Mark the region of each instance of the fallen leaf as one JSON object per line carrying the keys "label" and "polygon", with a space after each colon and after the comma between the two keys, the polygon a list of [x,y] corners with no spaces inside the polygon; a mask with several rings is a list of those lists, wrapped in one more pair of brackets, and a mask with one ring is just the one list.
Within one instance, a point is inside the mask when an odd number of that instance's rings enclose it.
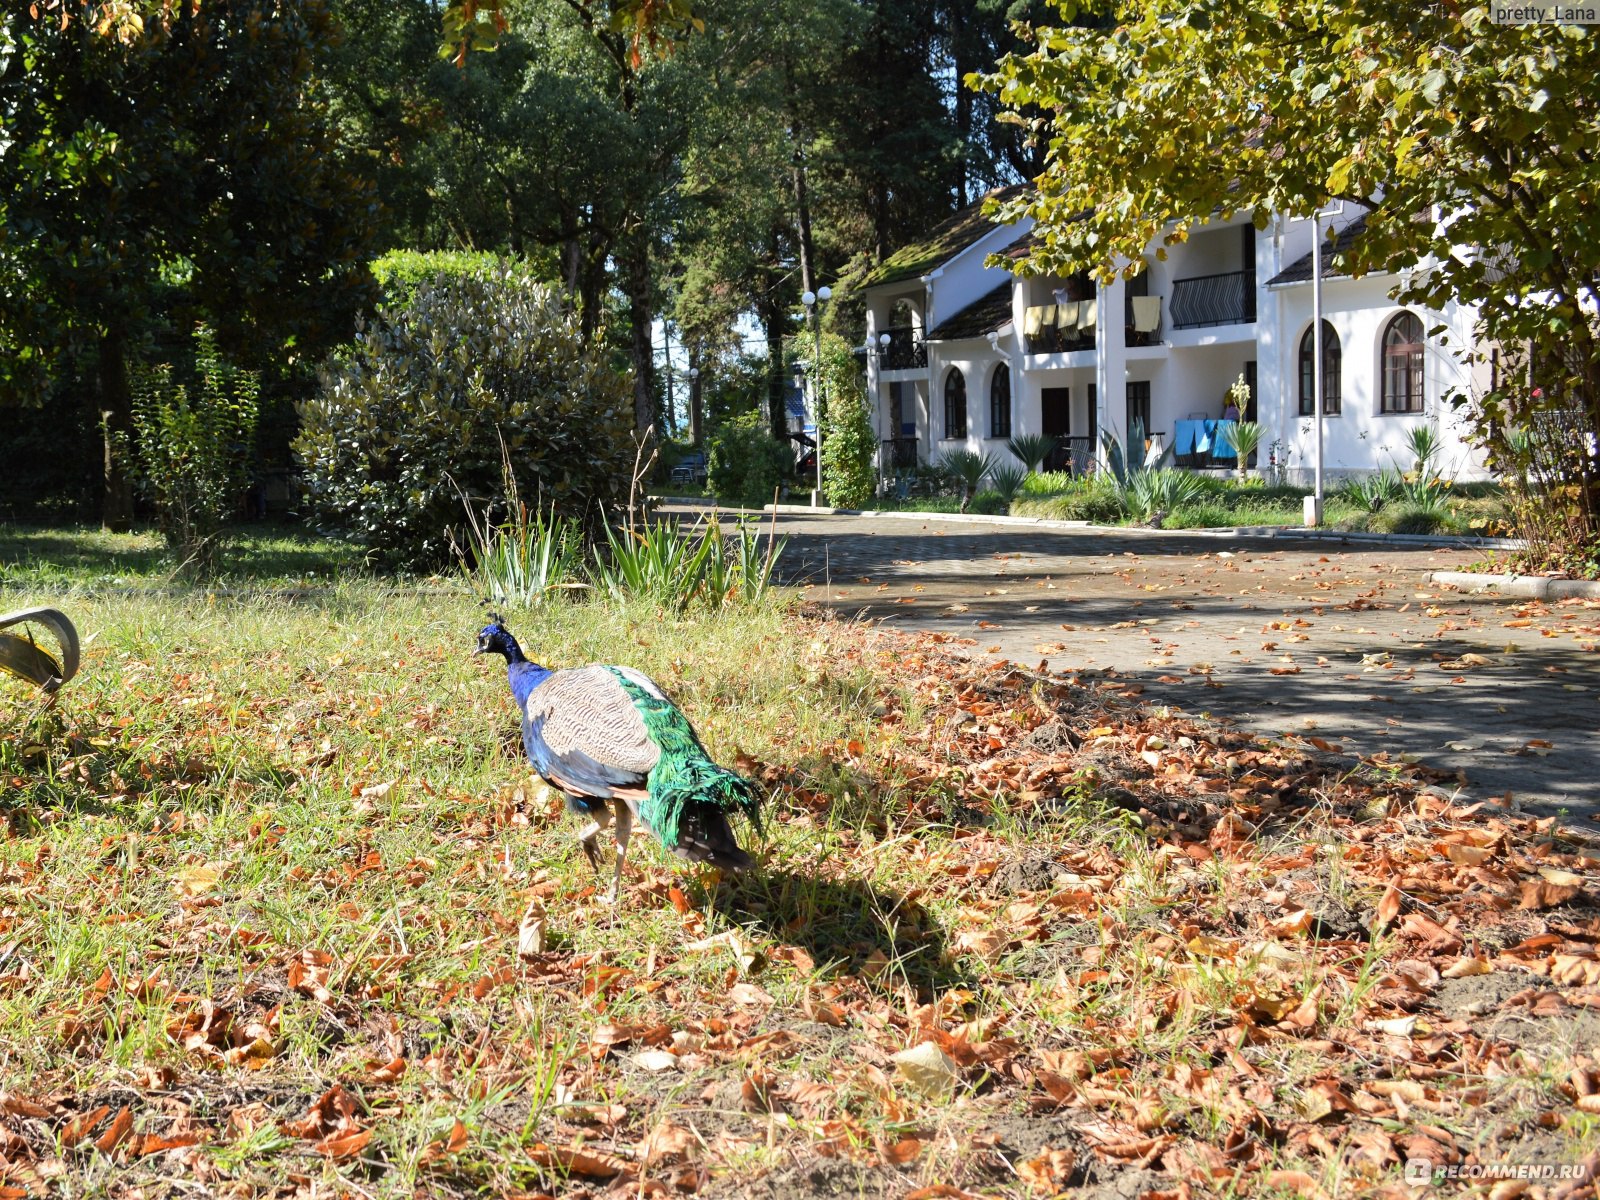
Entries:
{"label": "fallen leaf", "polygon": [[928,1041],[893,1055],[892,1059],[901,1075],[912,1088],[931,1098],[938,1099],[947,1098],[954,1089],[958,1080],[957,1063],[934,1042]]}

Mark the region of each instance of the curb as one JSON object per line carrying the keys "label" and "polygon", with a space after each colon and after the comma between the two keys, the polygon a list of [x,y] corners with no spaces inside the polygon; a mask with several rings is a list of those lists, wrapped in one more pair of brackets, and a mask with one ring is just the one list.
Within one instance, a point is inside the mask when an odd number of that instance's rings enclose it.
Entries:
{"label": "curb", "polygon": [[1496,592],[1502,595],[1543,600],[1567,598],[1600,599],[1600,582],[1532,576],[1444,571],[1430,573],[1429,581],[1436,585],[1458,588],[1472,592]]}
{"label": "curb", "polygon": [[1136,526],[1105,526],[1079,520],[1063,520],[1022,516],[828,508],[815,508],[808,505],[767,505],[762,510],[765,514],[792,515],[849,516],[1021,527],[1049,530],[1096,531],[1132,536],[1186,536],[1335,541],[1425,547],[1481,549],[1521,549],[1521,543],[1512,539],[1440,535],[1395,534],[1305,528],[1296,526],[1250,526],[1195,529],[1153,529]]}

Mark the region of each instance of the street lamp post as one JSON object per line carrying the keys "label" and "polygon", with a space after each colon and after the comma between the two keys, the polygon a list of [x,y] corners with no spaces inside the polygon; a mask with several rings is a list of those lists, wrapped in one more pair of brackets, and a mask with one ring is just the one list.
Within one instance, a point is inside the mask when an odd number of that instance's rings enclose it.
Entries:
{"label": "street lamp post", "polygon": [[815,292],[806,290],[801,297],[814,328],[814,356],[811,375],[813,408],[816,432],[816,490],[813,497],[813,507],[820,507],[823,502],[823,422],[820,362],[820,303],[831,299],[831,289],[824,285]]}
{"label": "street lamp post", "polygon": [[1304,505],[1304,525],[1317,528],[1322,524],[1324,500],[1324,433],[1322,335],[1321,211],[1318,207],[1312,213],[1312,320],[1313,342],[1312,403],[1315,426],[1314,449],[1314,495],[1306,498]]}
{"label": "street lamp post", "polygon": [[688,371],[690,383],[690,421],[691,445],[699,446],[701,439],[701,399],[698,380],[701,372],[697,366],[691,366]]}

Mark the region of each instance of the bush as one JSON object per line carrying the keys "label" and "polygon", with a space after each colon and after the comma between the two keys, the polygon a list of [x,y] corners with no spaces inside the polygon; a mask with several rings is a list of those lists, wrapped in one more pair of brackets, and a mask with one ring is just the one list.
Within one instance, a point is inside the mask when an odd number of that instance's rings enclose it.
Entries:
{"label": "bush", "polygon": [[720,501],[750,507],[758,507],[773,502],[775,494],[785,486],[793,473],[794,457],[788,446],[772,438],[767,432],[762,412],[754,411],[726,421],[712,437],[708,459],[708,479],[710,488]]}
{"label": "bush", "polygon": [[1018,514],[1058,520],[1082,520],[1100,524],[1114,523],[1123,519],[1127,512],[1123,496],[1110,475],[1096,475],[1085,478],[1075,478],[1068,489],[1051,495],[1020,498],[1012,508]]}
{"label": "bush", "polygon": [[1447,530],[1449,523],[1448,509],[1443,503],[1431,504],[1419,503],[1413,500],[1403,500],[1389,504],[1372,518],[1370,524],[1373,529],[1383,532],[1405,534],[1431,534]]}
{"label": "bush", "polygon": [[470,277],[496,268],[502,260],[490,252],[460,251],[428,251],[394,250],[383,255],[371,263],[372,274],[382,288],[383,306],[390,308],[410,306],[422,286],[434,284],[442,277]]}
{"label": "bush", "polygon": [[497,524],[511,509],[501,469],[504,453],[523,496],[537,509],[593,522],[606,504],[626,494],[634,461],[629,384],[597,350],[586,348],[559,295],[514,262],[501,261],[492,267],[436,277],[420,285],[410,303],[386,307],[358,337],[345,360],[325,370],[320,393],[301,405],[302,430],[293,447],[304,466],[310,502],[322,516],[392,566],[434,567],[446,559],[452,543],[462,541],[465,497]]}
{"label": "bush", "polygon": [[222,361],[213,334],[203,326],[195,332],[194,387],[174,380],[173,366],[135,367],[131,376],[134,427],[142,468],[140,479],[156,507],[160,530],[182,569],[206,576],[218,566],[226,520],[235,513],[247,485],[247,471],[259,410],[259,377]]}
{"label": "bush", "polygon": [[975,495],[968,506],[967,512],[983,515],[1004,515],[1009,512],[1010,502],[999,492],[992,490],[984,490]]}

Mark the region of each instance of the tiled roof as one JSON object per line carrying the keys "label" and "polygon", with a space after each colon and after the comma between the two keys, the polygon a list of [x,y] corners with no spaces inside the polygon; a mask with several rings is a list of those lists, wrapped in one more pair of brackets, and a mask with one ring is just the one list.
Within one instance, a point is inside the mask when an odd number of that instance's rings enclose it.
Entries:
{"label": "tiled roof", "polygon": [[949,341],[985,336],[1005,324],[1012,317],[1012,283],[1008,280],[981,298],[935,326],[927,337],[931,341]]}
{"label": "tiled roof", "polygon": [[996,227],[998,222],[983,213],[985,202],[991,199],[1008,200],[1022,193],[1028,184],[994,190],[981,201],[960,211],[935,228],[922,241],[902,247],[882,263],[865,274],[856,286],[860,288],[873,287],[919,277],[951,258]]}
{"label": "tiled roof", "polygon": [[[1366,229],[1364,214],[1339,232],[1331,248],[1325,244],[1322,251],[1321,272],[1324,279],[1336,277],[1343,273],[1335,267],[1334,257],[1349,249],[1355,240]],[[1311,281],[1312,277],[1312,254],[1308,253],[1268,281],[1268,286]]]}

